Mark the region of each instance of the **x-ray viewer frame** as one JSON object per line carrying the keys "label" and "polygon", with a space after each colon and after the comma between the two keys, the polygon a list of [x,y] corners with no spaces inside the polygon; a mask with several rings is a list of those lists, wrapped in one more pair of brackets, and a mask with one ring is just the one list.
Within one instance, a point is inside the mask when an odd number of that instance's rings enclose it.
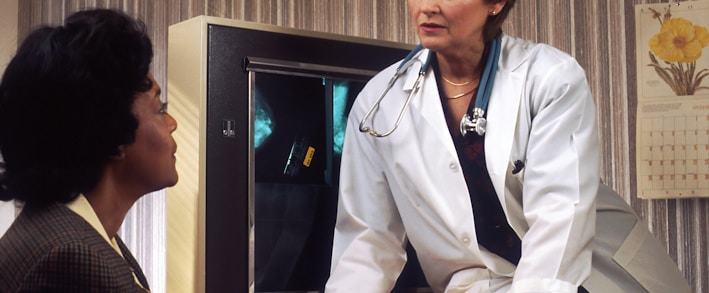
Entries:
{"label": "x-ray viewer frame", "polygon": [[[178,144],[177,163],[180,180],[176,186],[167,190],[167,290],[173,292],[192,288],[197,292],[246,292],[254,290],[254,268],[252,223],[255,207],[253,199],[257,189],[254,142],[253,138],[254,106],[250,90],[260,76],[289,75],[310,78],[321,78],[326,81],[339,80],[362,80],[403,57],[412,46],[388,42],[307,31],[212,17],[201,16],[170,26],[169,30],[168,53],[168,98],[171,113],[180,124],[174,136]],[[335,181],[325,176],[322,181],[308,186],[334,188]],[[336,169],[329,159],[324,168]]]}

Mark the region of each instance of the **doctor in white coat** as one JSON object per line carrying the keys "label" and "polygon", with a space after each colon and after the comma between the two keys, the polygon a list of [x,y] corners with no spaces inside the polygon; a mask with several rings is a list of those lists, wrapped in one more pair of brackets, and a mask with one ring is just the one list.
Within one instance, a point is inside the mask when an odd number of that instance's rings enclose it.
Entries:
{"label": "doctor in white coat", "polygon": [[[572,57],[552,47],[509,37],[500,32],[500,27],[515,0],[407,0],[423,49],[415,55],[413,64],[396,81],[377,107],[373,108],[399,63],[384,70],[370,81],[359,95],[350,113],[342,160],[339,204],[333,251],[331,274],[325,292],[390,292],[407,260],[405,248],[407,241],[415,248],[428,284],[436,292],[690,292],[689,285],[664,249],[623,200],[609,188],[600,184],[599,147],[595,107],[583,70]],[[483,117],[488,120],[484,133],[460,131],[461,119],[483,100],[487,80],[492,86]],[[489,63],[497,66],[492,78],[484,67]],[[425,74],[419,86],[414,83],[423,66]],[[500,43],[499,58],[494,52],[493,39]],[[370,134],[381,134],[393,128],[391,134],[380,138]],[[394,126],[402,110],[401,124]],[[411,93],[410,105],[405,106]]]}

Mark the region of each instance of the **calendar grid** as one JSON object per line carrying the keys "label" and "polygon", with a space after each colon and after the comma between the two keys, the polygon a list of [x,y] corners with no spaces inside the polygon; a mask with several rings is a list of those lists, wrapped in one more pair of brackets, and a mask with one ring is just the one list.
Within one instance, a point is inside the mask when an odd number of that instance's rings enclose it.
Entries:
{"label": "calendar grid", "polygon": [[664,114],[653,117],[647,117],[639,119],[638,131],[639,137],[638,183],[639,189],[639,196],[645,198],[676,198],[709,196],[709,115],[685,115],[681,114],[671,115]]}

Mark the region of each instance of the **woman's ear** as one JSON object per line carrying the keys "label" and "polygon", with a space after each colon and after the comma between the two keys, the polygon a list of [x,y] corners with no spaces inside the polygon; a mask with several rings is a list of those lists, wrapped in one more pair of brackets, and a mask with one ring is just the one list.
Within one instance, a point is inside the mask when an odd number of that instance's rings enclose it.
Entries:
{"label": "woman's ear", "polygon": [[507,1],[503,0],[502,1],[498,1],[493,4],[492,7],[493,15],[499,14],[507,3]]}
{"label": "woman's ear", "polygon": [[124,159],[126,155],[125,152],[125,145],[119,145],[116,152],[113,157],[113,159],[115,159],[119,160]]}

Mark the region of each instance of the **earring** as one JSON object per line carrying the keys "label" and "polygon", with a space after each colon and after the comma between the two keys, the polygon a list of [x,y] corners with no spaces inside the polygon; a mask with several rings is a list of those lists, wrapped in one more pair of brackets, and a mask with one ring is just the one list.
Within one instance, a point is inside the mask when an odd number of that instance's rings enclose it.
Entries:
{"label": "earring", "polygon": [[497,13],[497,11],[493,11],[495,10],[491,11],[491,15],[496,15]]}

